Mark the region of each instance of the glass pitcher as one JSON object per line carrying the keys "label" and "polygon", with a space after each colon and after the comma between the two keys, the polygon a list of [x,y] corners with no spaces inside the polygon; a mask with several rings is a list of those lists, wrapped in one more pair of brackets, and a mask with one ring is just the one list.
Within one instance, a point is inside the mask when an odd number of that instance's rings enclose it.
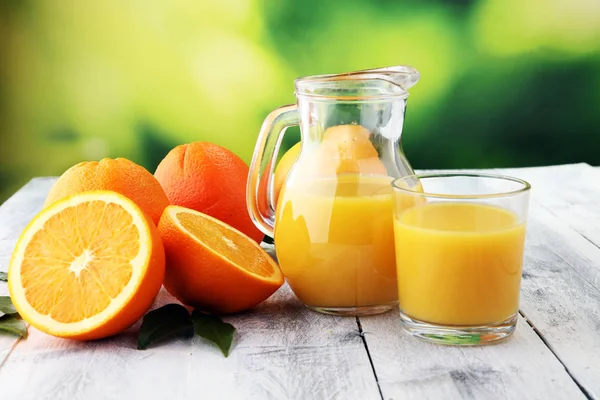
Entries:
{"label": "glass pitcher", "polygon": [[[342,315],[364,315],[385,312],[398,303],[393,231],[392,179],[414,174],[400,144],[409,88],[418,82],[419,73],[407,65],[346,73],[305,77],[294,80],[297,105],[283,106],[271,112],[263,123],[254,152],[248,179],[247,202],[249,212],[256,226],[274,239],[277,259],[289,285],[297,297],[309,308],[321,312]],[[301,150],[284,183],[277,199],[273,192],[273,169],[285,128],[300,124]]]}

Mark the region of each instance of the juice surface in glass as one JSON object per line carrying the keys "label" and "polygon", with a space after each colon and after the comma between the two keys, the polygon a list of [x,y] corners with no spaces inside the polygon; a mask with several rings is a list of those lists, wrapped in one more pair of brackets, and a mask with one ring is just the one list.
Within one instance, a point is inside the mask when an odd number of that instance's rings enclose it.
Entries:
{"label": "juice surface in glass", "polygon": [[291,182],[284,187],[278,201],[275,232],[276,251],[281,268],[292,290],[303,303],[315,307],[360,307],[397,302],[396,266],[395,267],[391,178],[383,176],[371,176],[355,174],[345,174],[334,178],[318,178],[305,184]]}
{"label": "juice surface in glass", "polygon": [[512,212],[500,207],[471,203],[437,202],[412,207],[395,217],[394,223],[400,309],[407,315],[415,319],[434,324],[447,325],[481,325],[503,321],[517,314],[525,234],[525,224]]}

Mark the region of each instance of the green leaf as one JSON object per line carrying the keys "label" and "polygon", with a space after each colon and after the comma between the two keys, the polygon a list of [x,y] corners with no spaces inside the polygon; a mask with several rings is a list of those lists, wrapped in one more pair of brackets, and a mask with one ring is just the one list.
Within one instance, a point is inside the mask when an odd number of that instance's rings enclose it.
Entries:
{"label": "green leaf", "polygon": [[189,337],[193,336],[194,331],[192,322],[188,310],[180,304],[169,304],[154,310],[145,315],[142,322],[138,339],[138,349],[142,350],[147,348],[151,344],[169,336],[180,336]]}
{"label": "green leaf", "polygon": [[18,319],[16,315],[6,315],[0,318],[0,332],[4,332],[18,336],[26,339],[28,333],[27,331],[27,327],[22,320]]}
{"label": "green leaf", "polygon": [[194,329],[196,334],[216,344],[221,350],[225,357],[228,357],[232,342],[235,329],[231,324],[223,322],[220,318],[194,310],[192,313],[192,318]]}
{"label": "green leaf", "polygon": [[5,272],[0,271],[0,281],[6,281],[4,282],[8,281],[8,274]]}
{"label": "green leaf", "polygon": [[2,317],[5,315],[10,315],[17,314],[17,311],[13,305],[9,296],[0,296],[0,317]]}

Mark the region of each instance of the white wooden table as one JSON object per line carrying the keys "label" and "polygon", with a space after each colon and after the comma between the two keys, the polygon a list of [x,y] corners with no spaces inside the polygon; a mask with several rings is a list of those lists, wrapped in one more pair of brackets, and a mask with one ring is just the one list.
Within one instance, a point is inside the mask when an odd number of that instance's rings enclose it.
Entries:
{"label": "white wooden table", "polygon": [[[22,340],[0,335],[0,400],[57,399],[452,399],[600,399],[600,169],[584,164],[570,165],[498,171],[526,179],[533,185],[518,326],[513,337],[506,342],[485,347],[448,347],[426,343],[411,337],[401,330],[397,312],[371,317],[333,317],[312,312],[302,306],[285,286],[253,311],[226,318],[238,328],[230,357],[225,359],[218,349],[198,338],[172,341],[143,351],[136,350],[137,325],[115,338],[86,343],[58,339],[29,328],[29,339]],[[9,258],[18,236],[27,223],[40,209],[54,178],[35,178],[0,207],[0,271],[6,271]],[[162,292],[154,307],[174,301]],[[0,282],[0,295],[7,295],[6,283]]]}

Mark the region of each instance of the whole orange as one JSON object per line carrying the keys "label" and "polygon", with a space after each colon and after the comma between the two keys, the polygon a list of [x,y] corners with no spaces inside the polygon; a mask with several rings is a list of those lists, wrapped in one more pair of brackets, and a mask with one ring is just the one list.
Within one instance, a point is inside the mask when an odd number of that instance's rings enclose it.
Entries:
{"label": "whole orange", "polygon": [[317,167],[320,173],[336,175],[348,173],[374,174],[387,175],[386,169],[380,159],[377,151],[370,139],[372,135],[369,130],[360,125],[339,125],[329,127],[324,133],[322,141],[316,154],[317,160],[311,160]]}
{"label": "whole orange", "polygon": [[143,167],[130,160],[123,158],[112,159],[106,158],[99,162],[93,161],[82,162],[68,169],[57,181],[51,189],[46,199],[44,207],[66,197],[83,192],[99,190],[113,191],[122,194],[137,204],[143,212],[147,214],[154,223],[158,224],[163,211],[169,205],[169,201],[160,184],[152,174]]}
{"label": "whole orange", "polygon": [[242,159],[230,150],[215,144],[207,142],[196,142],[178,146],[171,150],[158,166],[154,175],[162,186],[171,204],[184,207],[204,213],[232,226],[257,242],[261,242],[264,236],[253,224],[246,207],[246,185],[249,169]]}

